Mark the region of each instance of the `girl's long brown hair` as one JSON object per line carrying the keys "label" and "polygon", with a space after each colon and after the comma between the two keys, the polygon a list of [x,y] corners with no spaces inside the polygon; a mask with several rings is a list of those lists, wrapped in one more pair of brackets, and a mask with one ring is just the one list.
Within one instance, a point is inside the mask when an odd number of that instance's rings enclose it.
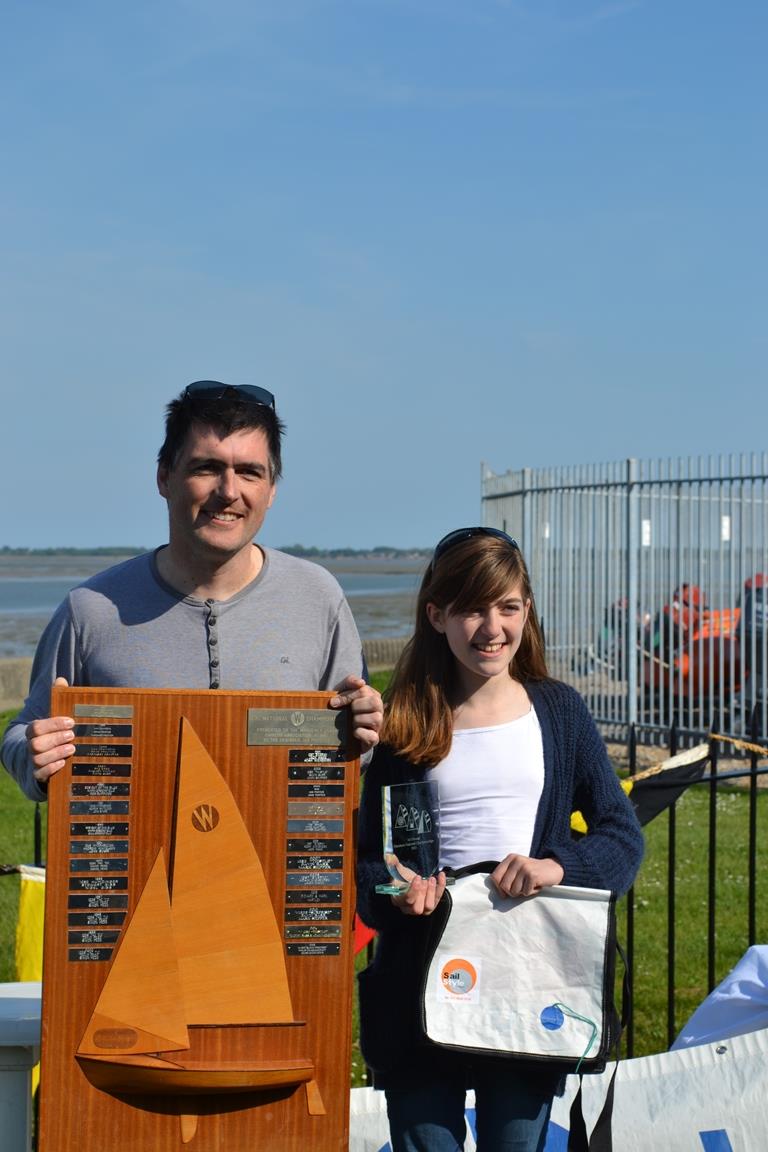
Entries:
{"label": "girl's long brown hair", "polygon": [[542,634],[536,611],[529,575],[521,552],[508,540],[492,536],[477,535],[454,545],[427,567],[419,592],[414,633],[402,652],[385,695],[386,707],[382,739],[413,763],[434,766],[449,753],[452,736],[452,710],[456,703],[457,680],[455,662],[445,636],[434,629],[427,618],[426,605],[431,602],[443,610],[459,613],[483,609],[499,601],[514,587],[530,605],[519,648],[510,664],[510,675],[520,681],[548,678]]}

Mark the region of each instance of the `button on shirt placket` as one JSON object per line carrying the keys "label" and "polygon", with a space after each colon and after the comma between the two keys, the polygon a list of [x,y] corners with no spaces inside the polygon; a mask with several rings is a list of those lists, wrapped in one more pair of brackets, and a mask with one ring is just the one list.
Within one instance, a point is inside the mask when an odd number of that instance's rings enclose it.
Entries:
{"label": "button on shirt placket", "polygon": [[206,623],[209,665],[209,688],[218,689],[221,685],[218,625],[218,617],[216,609],[216,602],[212,600],[206,600],[207,615]]}

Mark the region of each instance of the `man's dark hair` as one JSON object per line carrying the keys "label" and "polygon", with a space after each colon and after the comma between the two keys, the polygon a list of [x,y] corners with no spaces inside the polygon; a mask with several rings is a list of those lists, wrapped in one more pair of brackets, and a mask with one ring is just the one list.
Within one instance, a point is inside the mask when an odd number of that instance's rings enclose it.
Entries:
{"label": "man's dark hair", "polygon": [[274,483],[282,476],[281,439],[286,428],[273,409],[267,405],[254,402],[231,387],[221,398],[215,399],[192,397],[183,392],[167,405],[165,439],[158,453],[158,465],[169,470],[173,468],[184,446],[188,433],[193,425],[211,428],[222,438],[241,430],[262,429],[266,436],[269,453],[271,479]]}

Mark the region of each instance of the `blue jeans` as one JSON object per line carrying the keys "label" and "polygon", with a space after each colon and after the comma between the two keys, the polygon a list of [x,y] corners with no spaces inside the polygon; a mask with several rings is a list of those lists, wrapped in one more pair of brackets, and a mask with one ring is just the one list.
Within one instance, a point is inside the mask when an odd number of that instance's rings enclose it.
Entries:
{"label": "blue jeans", "polygon": [[[530,1076],[517,1077],[513,1066],[495,1066],[474,1071],[470,1078],[475,1091],[476,1115],[476,1135],[478,1152],[540,1152],[544,1149],[553,1095],[550,1081],[539,1087]],[[463,1152],[465,1136],[465,1105],[466,1077],[462,1069],[457,1074],[419,1084],[417,1080],[412,1086],[385,1089],[392,1152]]]}

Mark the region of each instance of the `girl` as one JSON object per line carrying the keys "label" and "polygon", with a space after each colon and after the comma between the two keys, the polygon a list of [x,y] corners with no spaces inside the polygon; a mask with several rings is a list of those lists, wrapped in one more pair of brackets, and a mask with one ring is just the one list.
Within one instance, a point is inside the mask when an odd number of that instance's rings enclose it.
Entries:
{"label": "girl", "polygon": [[[374,962],[360,977],[361,1046],[376,1087],[385,1089],[393,1152],[455,1152],[464,1148],[466,1088],[475,1089],[478,1149],[482,1152],[541,1152],[553,1097],[560,1088],[561,1074],[543,1065],[512,1064],[501,1057],[472,1057],[419,1043],[418,997],[430,916],[444,893],[445,875],[414,877],[407,891],[394,895],[376,894],[375,887],[390,880],[382,856],[381,786],[423,780],[438,782],[441,866],[455,868],[485,860],[500,861],[491,877],[500,893],[510,896],[533,895],[542,887],[562,884],[626,891],[632,883],[643,853],[642,833],[583,700],[575,690],[549,677],[528,573],[517,543],[500,530],[479,527],[455,530],[438,543],[420,587],[415,632],[398,662],[389,691],[381,740],[366,774],[359,826],[358,907],[362,919],[380,932]],[[590,832],[578,841],[571,836],[570,815],[577,808],[583,813]]]}

